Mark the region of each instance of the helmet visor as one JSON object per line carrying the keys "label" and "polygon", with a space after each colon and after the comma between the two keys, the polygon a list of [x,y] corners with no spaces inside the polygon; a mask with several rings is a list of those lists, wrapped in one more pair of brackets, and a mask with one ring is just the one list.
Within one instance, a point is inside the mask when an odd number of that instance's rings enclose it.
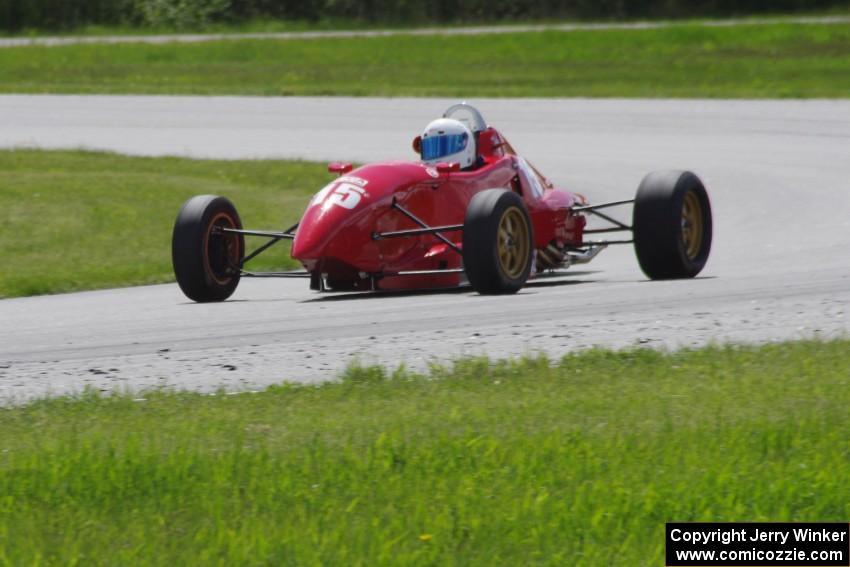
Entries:
{"label": "helmet visor", "polygon": [[468,136],[465,132],[461,134],[448,134],[432,136],[421,139],[421,154],[423,160],[428,161],[437,159],[457,153],[465,149],[468,142]]}

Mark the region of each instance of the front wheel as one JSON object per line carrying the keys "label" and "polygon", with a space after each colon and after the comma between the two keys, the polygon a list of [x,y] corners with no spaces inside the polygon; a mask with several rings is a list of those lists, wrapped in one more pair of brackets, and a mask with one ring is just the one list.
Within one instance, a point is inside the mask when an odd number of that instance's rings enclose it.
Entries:
{"label": "front wheel", "polygon": [[241,229],[242,224],[234,205],[226,198],[207,195],[192,197],[182,207],[175,222],[172,241],[172,259],[175,276],[181,289],[187,297],[197,302],[223,301],[233,293],[239,283],[241,262],[244,256],[244,237],[240,234],[222,232],[222,228]]}
{"label": "front wheel", "polygon": [[710,202],[704,184],[695,174],[687,171],[650,172],[643,180],[636,194],[633,216],[634,245],[638,261],[644,273],[651,279],[693,278],[704,268],[709,255],[712,238],[712,218]]}
{"label": "front wheel", "polygon": [[533,244],[532,225],[524,202],[518,194],[504,189],[490,189],[475,194],[467,208],[463,231],[463,256],[465,272],[472,287],[481,294],[504,294],[515,293],[522,288],[529,276],[533,257]]}

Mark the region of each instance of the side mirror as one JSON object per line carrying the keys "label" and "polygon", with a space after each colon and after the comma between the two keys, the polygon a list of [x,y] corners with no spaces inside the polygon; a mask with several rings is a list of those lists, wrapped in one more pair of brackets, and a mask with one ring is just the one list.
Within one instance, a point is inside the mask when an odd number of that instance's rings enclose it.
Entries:
{"label": "side mirror", "polygon": [[436,165],[436,170],[440,173],[447,174],[447,173],[460,171],[460,162],[453,162],[449,163],[445,162],[441,162]]}
{"label": "side mirror", "polygon": [[328,164],[328,172],[332,173],[336,173],[342,175],[350,172],[353,168],[352,164],[348,163],[333,162]]}
{"label": "side mirror", "polygon": [[416,136],[413,140],[412,145],[413,149],[417,154],[421,154],[421,144],[422,140],[421,136]]}

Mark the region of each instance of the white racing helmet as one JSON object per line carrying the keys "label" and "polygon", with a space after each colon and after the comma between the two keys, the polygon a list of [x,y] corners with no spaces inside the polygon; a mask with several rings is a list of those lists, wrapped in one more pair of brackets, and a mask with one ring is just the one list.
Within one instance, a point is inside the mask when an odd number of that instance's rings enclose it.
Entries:
{"label": "white racing helmet", "polygon": [[446,118],[440,118],[429,123],[422,134],[420,150],[422,162],[434,165],[439,162],[459,163],[462,170],[474,164],[476,159],[473,135],[469,128],[458,120]]}

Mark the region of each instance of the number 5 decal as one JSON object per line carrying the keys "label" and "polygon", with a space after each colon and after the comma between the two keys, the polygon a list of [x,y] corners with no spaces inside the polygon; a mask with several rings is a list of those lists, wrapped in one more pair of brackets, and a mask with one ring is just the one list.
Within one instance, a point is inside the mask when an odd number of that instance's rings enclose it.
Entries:
{"label": "number 5 decal", "polygon": [[358,186],[348,183],[340,183],[331,193],[325,201],[325,209],[333,205],[338,205],[349,210],[353,209],[359,204],[361,197],[365,194],[365,190]]}
{"label": "number 5 decal", "polygon": [[360,202],[362,197],[367,192],[362,187],[349,183],[344,183],[334,182],[323,189],[313,198],[313,205],[321,205],[324,210],[329,209],[332,205],[337,205],[350,210],[355,208]]}

